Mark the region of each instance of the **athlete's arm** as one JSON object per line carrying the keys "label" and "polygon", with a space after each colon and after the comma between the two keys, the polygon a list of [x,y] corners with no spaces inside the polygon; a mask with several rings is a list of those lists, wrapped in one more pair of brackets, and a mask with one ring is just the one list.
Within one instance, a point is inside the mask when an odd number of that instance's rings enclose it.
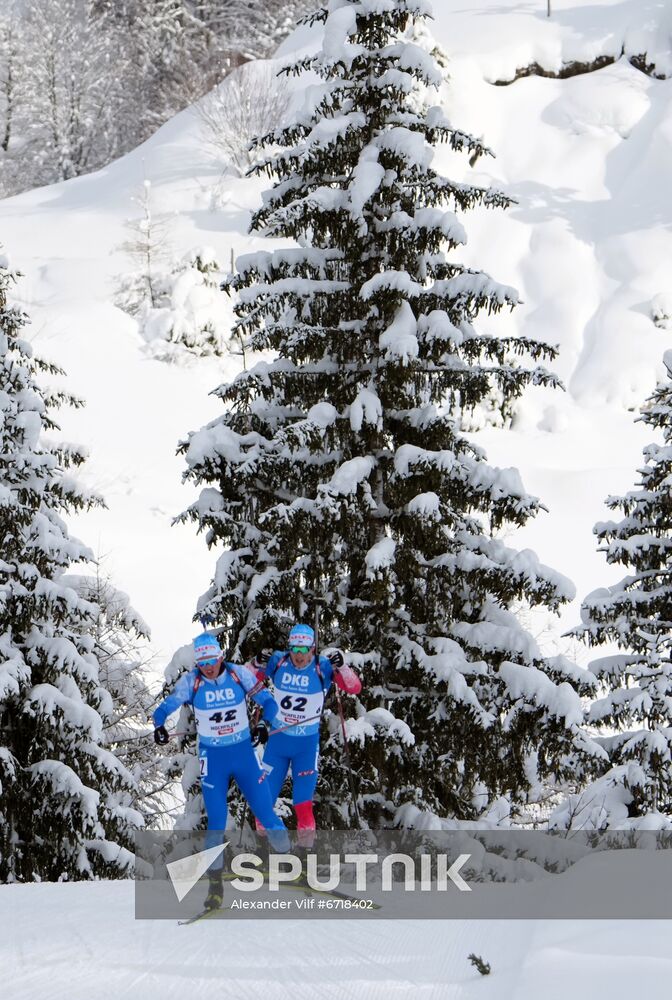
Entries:
{"label": "athlete's arm", "polygon": [[353,694],[359,694],[362,689],[362,682],[353,669],[349,665],[345,665],[337,671],[334,678],[336,684],[344,693]]}
{"label": "athlete's arm", "polygon": [[270,661],[273,655],[271,650],[267,649],[263,649],[260,653],[256,654],[254,658],[246,665],[255,675],[258,681],[266,681]]}
{"label": "athlete's arm", "polygon": [[281,651],[276,650],[272,654],[265,666],[265,678],[272,682],[274,678],[279,664],[285,654]]}
{"label": "athlete's arm", "polygon": [[260,683],[253,672],[245,666],[235,668],[236,672],[245,691],[262,709],[262,718],[269,723],[273,723],[278,715],[278,708],[275,699],[270,691],[260,686]]}
{"label": "athlete's arm", "polygon": [[326,670],[322,665],[325,660],[328,664],[331,671],[331,677],[340,690],[348,694],[360,694],[362,687],[361,681],[353,669],[348,664],[344,663],[342,654],[338,651],[334,651],[333,657],[320,658],[320,664],[326,675]]}
{"label": "athlete's arm", "polygon": [[194,674],[191,670],[189,673],[181,676],[178,680],[173,690],[156,709],[153,714],[153,720],[155,727],[163,726],[166,720],[169,716],[183,705],[191,702],[193,695]]}

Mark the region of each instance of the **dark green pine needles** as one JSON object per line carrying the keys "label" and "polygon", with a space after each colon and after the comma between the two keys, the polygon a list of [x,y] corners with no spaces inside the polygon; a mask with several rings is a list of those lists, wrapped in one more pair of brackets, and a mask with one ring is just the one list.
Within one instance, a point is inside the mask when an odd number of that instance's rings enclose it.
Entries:
{"label": "dark green pine needles", "polygon": [[142,820],[132,807],[137,785],[128,770],[104,747],[103,724],[112,708],[110,697],[101,684],[95,650],[96,606],[83,599],[62,576],[70,564],[91,560],[92,552],[69,535],[62,516],[101,502],[78,485],[70,469],[83,463],[84,453],[75,446],[51,443],[43,437],[57,429],[52,412],[61,404],[82,405],[63,391],[48,392],[40,385],[41,378],[63,374],[60,369],[35,357],[23,329],[27,317],[7,302],[15,276],[0,261],[0,733],[0,882],[111,877],[127,874],[133,863],[133,833]]}
{"label": "dark green pine needles", "polygon": [[[628,815],[636,818],[655,811],[668,815],[672,814],[672,664],[670,658],[672,636],[672,351],[664,355],[669,378],[659,384],[643,405],[640,419],[656,431],[660,439],[645,448],[638,486],[621,497],[608,497],[607,507],[622,514],[619,519],[596,523],[594,531],[609,563],[623,566],[627,573],[616,585],[595,591],[584,600],[582,611],[583,623],[574,632],[592,646],[616,644],[619,651],[589,664],[602,686],[603,696],[591,704],[588,720],[605,733],[598,741],[607,750],[612,768],[600,788],[583,796],[584,813],[604,805],[602,820],[619,826]],[[608,809],[609,800],[616,806],[615,811]]]}
{"label": "dark green pine needles", "polygon": [[[460,430],[462,416],[495,390],[506,407],[530,384],[554,386],[555,378],[540,364],[555,351],[536,340],[479,334],[476,317],[514,306],[517,293],[481,272],[461,266],[454,253],[467,238],[459,215],[474,206],[507,207],[506,195],[444,178],[433,169],[434,146],[442,142],[474,159],[488,151],[479,141],[453,127],[425,96],[442,85],[442,73],[431,52],[413,40],[413,30],[428,14],[423,0],[381,4],[372,0],[344,0],[310,18],[325,30],[321,52],[298,63],[288,72],[306,75],[304,109],[290,126],[258,140],[263,157],[255,171],[276,181],[252,220],[251,231],[292,245],[241,257],[226,287],[237,294],[235,333],[265,357],[218,390],[226,412],[182,444],[189,481],[206,487],[183,516],[205,531],[208,544],[225,547],[199,609],[227,628],[231,656],[282,643],[288,621],[311,618],[314,597],[326,597],[323,638],[345,647],[362,673],[365,688],[360,701],[350,703],[348,728],[359,784],[360,810],[371,826],[420,823],[419,812],[476,819],[501,796],[520,804],[544,776],[570,774],[577,755],[592,749],[579,730],[584,672],[560,657],[547,659],[510,609],[516,604],[554,609],[573,596],[573,586],[527,552],[517,552],[500,541],[499,530],[523,524],[539,510],[540,501],[526,493],[516,470],[494,468]],[[327,720],[318,810],[321,824],[352,823],[336,719]]]}

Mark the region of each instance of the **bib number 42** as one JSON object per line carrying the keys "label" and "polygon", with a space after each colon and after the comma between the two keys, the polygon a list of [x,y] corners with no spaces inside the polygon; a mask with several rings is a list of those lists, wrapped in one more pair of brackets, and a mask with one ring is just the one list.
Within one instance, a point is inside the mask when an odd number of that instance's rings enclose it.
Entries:
{"label": "bib number 42", "polygon": [[233,722],[236,718],[236,709],[231,709],[224,712],[220,711],[216,712],[209,717],[209,721],[217,724]]}

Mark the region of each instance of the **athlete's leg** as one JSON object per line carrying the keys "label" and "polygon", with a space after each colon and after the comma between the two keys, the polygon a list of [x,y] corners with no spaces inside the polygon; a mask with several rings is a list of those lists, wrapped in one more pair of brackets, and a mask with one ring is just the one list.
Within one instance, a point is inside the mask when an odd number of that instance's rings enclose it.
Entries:
{"label": "athlete's leg", "polygon": [[293,801],[294,805],[308,801],[312,801],[317,783],[319,770],[319,733],[308,736],[295,738],[295,749],[291,759],[293,791]]}
{"label": "athlete's leg", "polygon": [[289,850],[289,838],[284,823],[273,811],[273,805],[267,781],[267,774],[260,766],[250,741],[248,740],[236,745],[237,753],[233,775],[242,793],[246,799],[253,813],[259,820],[268,833],[269,840],[274,849],[283,852]]}
{"label": "athlete's leg", "polygon": [[294,805],[297,821],[297,841],[300,847],[309,848],[313,846],[316,834],[316,823],[313,810],[313,802],[310,800]]}
{"label": "athlete's leg", "polygon": [[297,832],[299,844],[304,847],[312,847],[315,836],[316,825],[313,810],[313,799],[318,778],[319,760],[319,733],[312,736],[296,738],[296,743],[301,744],[292,758],[293,801],[297,819]]}
{"label": "athlete's leg", "polygon": [[[205,841],[206,849],[220,845],[223,839],[222,832],[226,828],[228,787],[231,774],[231,755],[226,747],[211,747],[200,746],[199,751],[199,768],[202,793],[207,816],[207,829]],[[221,854],[210,867],[213,872],[223,867],[223,858]]]}
{"label": "athlete's leg", "polygon": [[280,792],[289,768],[292,749],[292,744],[287,745],[288,737],[282,738],[284,734],[276,734],[270,738],[265,748],[261,767],[267,773],[266,780],[273,806]]}
{"label": "athlete's leg", "polygon": [[[266,775],[265,781],[268,785],[271,802],[274,806],[288,771],[290,759],[282,734],[277,734],[270,738],[265,748],[261,766]],[[258,817],[256,823],[256,828],[259,833],[264,833],[264,826]]]}

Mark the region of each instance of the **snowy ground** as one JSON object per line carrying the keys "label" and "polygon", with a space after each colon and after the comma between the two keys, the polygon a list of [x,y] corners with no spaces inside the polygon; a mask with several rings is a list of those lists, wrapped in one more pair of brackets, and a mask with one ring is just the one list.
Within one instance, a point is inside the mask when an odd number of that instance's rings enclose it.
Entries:
{"label": "snowy ground", "polygon": [[[339,1000],[541,1000],[631,1000],[632,995],[658,1000],[668,997],[672,965],[668,921],[581,921],[377,921],[364,928],[357,921],[253,922],[212,921],[179,928],[174,921],[134,921],[132,883],[108,883],[5,886],[0,893],[0,959],[5,1000],[171,1000],[220,997],[224,1000],[313,1000],[318,997]],[[483,978],[466,959],[472,951],[491,964],[491,974]]]}

